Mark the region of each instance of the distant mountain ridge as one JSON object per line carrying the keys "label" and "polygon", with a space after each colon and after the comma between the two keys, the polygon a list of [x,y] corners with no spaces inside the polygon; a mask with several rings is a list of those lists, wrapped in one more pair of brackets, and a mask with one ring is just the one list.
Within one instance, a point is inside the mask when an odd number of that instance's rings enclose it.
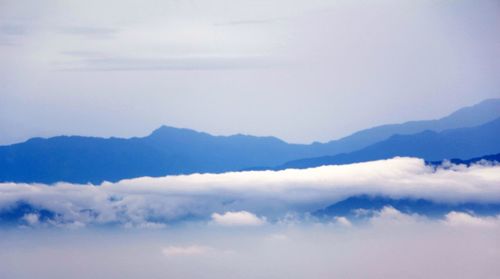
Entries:
{"label": "distant mountain ridge", "polygon": [[[289,144],[275,137],[259,137],[243,135],[223,136],[213,136],[209,134],[192,130],[162,126],[146,137],[122,138],[106,138],[74,136],[60,136],[46,139],[34,138],[22,143],[5,146],[0,146],[0,182],[28,182],[53,183],[61,181],[77,183],[91,183],[98,184],[104,181],[112,181],[143,176],[158,176],[204,172],[218,173],[229,171],[237,171],[258,166],[268,167],[282,165],[288,162],[298,162],[303,158],[331,158],[333,154],[336,159],[325,163],[336,163],[338,158],[345,158],[345,154],[335,155],[341,153],[354,153],[353,150],[364,149],[367,155],[343,160],[346,162],[376,159],[393,155],[422,154],[408,151],[423,144],[427,140],[440,140],[459,124],[465,127],[481,125],[494,125],[482,127],[481,133],[474,130],[464,130],[462,138],[473,137],[475,143],[480,139],[483,146],[487,128],[491,130],[487,138],[498,138],[498,124],[484,124],[500,117],[500,99],[492,99],[480,103],[474,106],[461,109],[450,115],[438,120],[422,121],[391,125],[386,125],[364,130],[339,140],[326,143],[302,144]],[[447,158],[465,159],[500,152],[493,142],[488,148],[474,147],[474,151],[468,152],[469,148],[462,150],[464,145],[458,145],[455,149],[441,152],[440,147],[423,154],[423,158],[431,160],[439,160]],[[392,147],[399,146],[398,152],[378,154],[378,149],[384,150],[387,140]],[[437,132],[425,131],[434,128]],[[450,144],[449,140],[440,144]],[[402,136],[409,133],[416,134]]]}
{"label": "distant mountain ridge", "polygon": [[0,147],[0,181],[53,183],[61,181],[98,184],[104,181],[115,181],[123,179],[144,176],[159,176],[200,172],[221,172],[235,170],[258,164],[274,165],[288,159],[300,158],[309,154],[305,145],[291,145],[275,138],[246,136],[239,135],[226,137],[222,136],[215,136],[191,130],[162,126],[147,137],[126,139],[116,138],[105,139],[92,137],[62,136],[47,139],[35,138],[23,143]]}
{"label": "distant mountain ridge", "polygon": [[353,152],[340,154],[332,156],[326,156],[302,159],[288,162],[274,169],[301,168],[310,168],[324,165],[341,164],[345,164],[376,160],[387,159],[397,156],[419,157],[428,161],[438,161],[446,158],[467,159],[492,154],[497,154],[500,150],[500,118],[477,127],[462,128],[446,130],[440,132],[426,131],[417,134],[409,135],[394,135],[388,139],[374,144],[360,150]]}
{"label": "distant mountain ridge", "polygon": [[445,117],[435,120],[412,121],[398,124],[391,124],[378,126],[360,131],[343,138],[325,143],[322,147],[326,154],[335,155],[335,154],[352,152],[389,138],[394,135],[403,135],[414,134],[428,130],[439,132],[445,130],[478,126],[494,120],[500,117],[500,99],[487,99],[475,105],[462,108]]}

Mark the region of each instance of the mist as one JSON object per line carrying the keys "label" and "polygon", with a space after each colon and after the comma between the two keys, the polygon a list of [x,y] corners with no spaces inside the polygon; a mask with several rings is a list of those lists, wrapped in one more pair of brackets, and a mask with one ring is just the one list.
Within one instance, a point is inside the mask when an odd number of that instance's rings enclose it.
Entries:
{"label": "mist", "polygon": [[487,226],[468,223],[451,223],[446,220],[429,220],[418,216],[408,215],[386,208],[374,216],[368,224],[348,226],[334,223],[285,223],[255,227],[225,227],[196,224],[158,229],[98,230],[61,230],[19,229],[1,232],[0,253],[0,269],[3,278],[155,278],[360,278],[496,278],[499,272],[500,252],[497,248],[500,241],[500,223],[498,218],[493,218],[491,224]]}

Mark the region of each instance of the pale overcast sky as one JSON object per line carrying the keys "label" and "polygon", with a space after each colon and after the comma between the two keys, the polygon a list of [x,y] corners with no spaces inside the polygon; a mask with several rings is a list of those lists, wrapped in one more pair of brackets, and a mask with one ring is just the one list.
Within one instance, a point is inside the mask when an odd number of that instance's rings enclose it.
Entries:
{"label": "pale overcast sky", "polygon": [[162,124],[195,129],[223,135],[238,133],[276,136],[291,142],[327,141],[346,135],[354,131],[379,124],[441,117],[460,107],[476,103],[484,99],[500,97],[500,0],[441,0],[307,1],[263,0],[83,1],[46,1],[0,0],[0,144],[13,143],[34,136],[69,134],[128,137],[145,135]]}

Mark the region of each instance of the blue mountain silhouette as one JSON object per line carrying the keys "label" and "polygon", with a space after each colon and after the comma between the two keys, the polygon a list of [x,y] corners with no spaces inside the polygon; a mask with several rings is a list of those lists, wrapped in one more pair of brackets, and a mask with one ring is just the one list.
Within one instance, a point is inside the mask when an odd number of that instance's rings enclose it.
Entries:
{"label": "blue mountain silhouette", "polygon": [[500,118],[497,119],[484,125],[475,127],[446,130],[441,132],[427,131],[411,135],[395,135],[387,139],[357,151],[349,153],[345,153],[332,156],[326,156],[296,160],[284,164],[274,169],[301,168],[307,168],[325,165],[341,164],[345,164],[392,158],[396,156],[405,156],[422,158],[428,161],[436,161],[444,159],[465,159],[500,153]]}
{"label": "blue mountain silhouette", "polygon": [[382,125],[360,131],[338,140],[331,141],[323,145],[319,144],[318,148],[322,149],[324,154],[335,155],[335,154],[352,152],[389,138],[394,135],[407,135],[419,133],[428,130],[438,132],[451,129],[471,127],[478,126],[492,121],[500,117],[500,99],[487,99],[475,105],[462,108],[445,117],[435,120],[412,121],[399,124]]}
{"label": "blue mountain silhouette", "polygon": [[[124,139],[120,138],[105,138],[74,136],[60,136],[46,139],[42,138],[34,138],[22,143],[5,146],[0,146],[0,181],[54,183],[60,181],[98,184],[104,181],[112,181],[143,176],[158,176],[204,172],[216,173],[246,169],[256,166],[276,166],[291,161],[286,167],[305,167],[326,164],[362,161],[399,156],[416,156],[431,160],[439,160],[447,158],[457,158],[464,159],[500,152],[497,141],[490,142],[498,137],[498,123],[490,120],[500,117],[500,99],[485,101],[472,107],[464,108],[442,119],[381,126],[362,131],[339,140],[326,143],[300,144],[290,144],[273,137],[258,137],[245,135],[217,136],[191,130],[162,126],[146,137]],[[480,127],[449,130],[457,127],[469,127],[482,124]],[[360,151],[350,152],[361,148],[365,148]],[[315,158],[297,161],[302,158]],[[418,133],[414,135],[400,135]]]}

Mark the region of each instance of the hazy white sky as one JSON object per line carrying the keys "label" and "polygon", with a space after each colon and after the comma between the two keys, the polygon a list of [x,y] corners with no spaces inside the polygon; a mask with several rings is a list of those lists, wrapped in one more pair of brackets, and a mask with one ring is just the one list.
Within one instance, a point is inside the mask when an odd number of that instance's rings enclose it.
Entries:
{"label": "hazy white sky", "polygon": [[341,226],[316,224],[307,226],[268,226],[249,229],[216,228],[201,226],[153,231],[132,230],[124,231],[88,231],[13,230],[4,232],[0,244],[0,266],[2,278],[30,279],[35,278],[74,279],[87,278],[103,279],[114,278],[197,278],[225,278],[248,279],[254,278],[295,279],[316,278],[320,279],[339,278],[406,278],[410,279],[425,278],[435,279],[448,278],[497,278],[500,271],[499,260],[500,223],[498,218],[487,226],[463,222],[457,225],[451,222],[457,217],[448,216],[443,222],[422,220],[393,210],[384,209],[374,217],[369,225],[346,228]]}
{"label": "hazy white sky", "polygon": [[411,0],[341,1],[230,0],[118,1],[0,1],[0,144],[15,142],[33,136],[67,134],[131,136],[144,135],[162,124],[191,128],[217,134],[245,133],[259,135],[274,135],[293,142],[327,141],[366,127],[392,122],[440,117],[460,107],[486,99],[500,96],[500,2],[493,0],[465,1]]}

